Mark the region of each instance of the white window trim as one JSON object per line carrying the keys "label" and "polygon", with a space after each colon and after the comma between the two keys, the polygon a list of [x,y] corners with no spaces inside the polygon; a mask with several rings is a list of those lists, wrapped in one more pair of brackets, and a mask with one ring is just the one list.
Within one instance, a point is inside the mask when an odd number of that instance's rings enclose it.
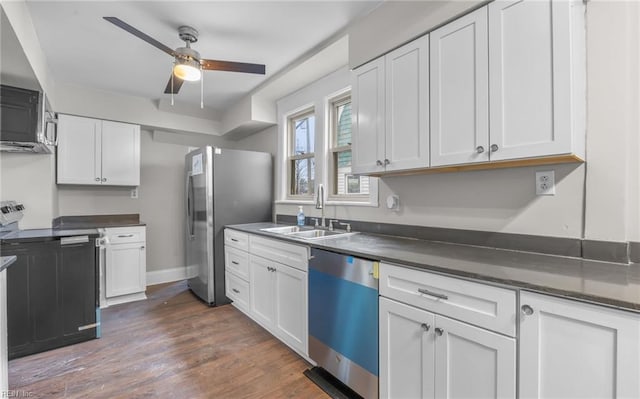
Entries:
{"label": "white window trim", "polygon": [[[315,122],[314,131],[318,132],[317,113],[317,109],[313,103],[309,103],[294,110],[284,115],[284,143],[285,147],[284,154],[284,190],[285,200],[291,203],[313,203],[315,195],[315,186],[313,195],[295,195],[291,193],[291,187],[292,183],[291,178],[291,160],[297,157],[291,154],[293,144],[292,142],[293,138],[290,131],[290,123],[293,118],[307,114],[315,116]],[[315,161],[314,179],[317,183],[317,176],[318,168],[317,164],[318,158],[317,146],[314,142],[314,153],[313,157]]]}

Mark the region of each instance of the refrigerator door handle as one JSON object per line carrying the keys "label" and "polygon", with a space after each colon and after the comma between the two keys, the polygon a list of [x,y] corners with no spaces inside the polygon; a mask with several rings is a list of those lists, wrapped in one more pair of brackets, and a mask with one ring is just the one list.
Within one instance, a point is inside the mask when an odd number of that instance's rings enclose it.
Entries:
{"label": "refrigerator door handle", "polygon": [[186,187],[186,208],[187,230],[188,238],[193,239],[194,235],[193,207],[192,205],[193,197],[193,177],[191,171],[187,172]]}

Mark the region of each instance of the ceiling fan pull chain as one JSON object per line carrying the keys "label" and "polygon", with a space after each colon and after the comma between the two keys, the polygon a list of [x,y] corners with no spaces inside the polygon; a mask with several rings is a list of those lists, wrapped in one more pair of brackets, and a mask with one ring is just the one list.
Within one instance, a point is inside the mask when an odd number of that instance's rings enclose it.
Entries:
{"label": "ceiling fan pull chain", "polygon": [[205,108],[204,107],[203,96],[203,88],[204,74],[201,74],[201,80],[200,78],[201,84],[201,109]]}

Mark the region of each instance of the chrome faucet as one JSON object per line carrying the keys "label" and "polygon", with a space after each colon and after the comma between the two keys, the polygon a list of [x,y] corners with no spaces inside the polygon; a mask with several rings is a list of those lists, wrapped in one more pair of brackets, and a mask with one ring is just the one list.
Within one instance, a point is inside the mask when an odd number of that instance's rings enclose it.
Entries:
{"label": "chrome faucet", "polygon": [[323,184],[318,184],[318,188],[317,190],[316,197],[315,208],[321,210],[321,223],[320,227],[325,227],[324,202],[324,189]]}

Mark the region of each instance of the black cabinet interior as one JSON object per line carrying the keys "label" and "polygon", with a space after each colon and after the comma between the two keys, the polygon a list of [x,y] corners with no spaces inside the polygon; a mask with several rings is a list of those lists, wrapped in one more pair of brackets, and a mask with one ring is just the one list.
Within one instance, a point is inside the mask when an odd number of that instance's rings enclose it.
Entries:
{"label": "black cabinet interior", "polygon": [[36,141],[38,125],[38,111],[39,93],[35,91],[3,85],[0,85],[0,125],[0,139],[4,141],[29,142]]}
{"label": "black cabinet interior", "polygon": [[97,292],[96,287],[96,268],[95,247],[92,242],[62,246],[59,240],[33,243],[6,244],[1,247],[3,255],[17,255],[17,261],[7,272],[7,320],[9,359],[20,357],[71,344],[91,339],[96,337],[96,327],[82,328],[96,323]]}

